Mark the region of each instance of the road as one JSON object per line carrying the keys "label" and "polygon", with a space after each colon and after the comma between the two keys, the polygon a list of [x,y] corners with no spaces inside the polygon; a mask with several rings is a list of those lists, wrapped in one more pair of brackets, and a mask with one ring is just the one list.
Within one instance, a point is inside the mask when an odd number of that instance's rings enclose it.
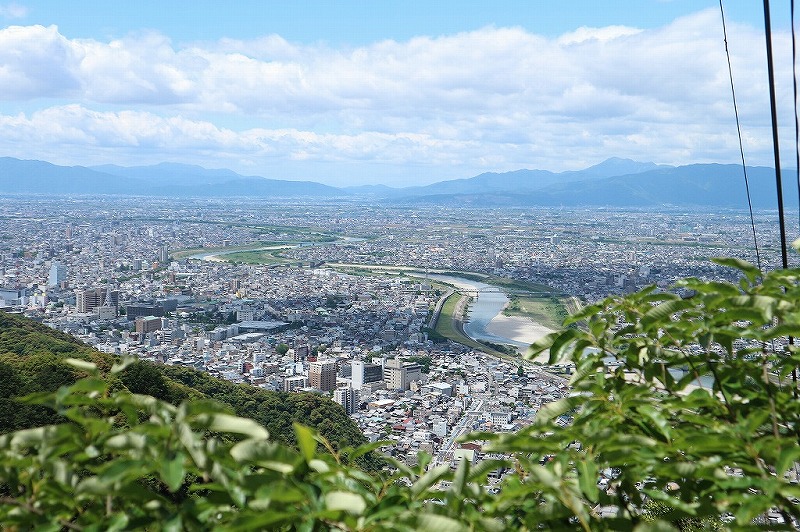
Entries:
{"label": "road", "polygon": [[444,304],[448,297],[454,293],[454,290],[451,288],[440,298],[434,310],[428,325],[429,328],[435,330],[437,324],[440,317],[441,310]]}
{"label": "road", "polygon": [[456,441],[462,435],[472,431],[473,424],[479,419],[483,412],[483,407],[485,403],[484,399],[476,398],[470,408],[463,414],[461,418],[451,429],[445,444],[441,448],[439,452],[435,457],[431,465],[434,466],[444,463],[450,460],[455,449]]}

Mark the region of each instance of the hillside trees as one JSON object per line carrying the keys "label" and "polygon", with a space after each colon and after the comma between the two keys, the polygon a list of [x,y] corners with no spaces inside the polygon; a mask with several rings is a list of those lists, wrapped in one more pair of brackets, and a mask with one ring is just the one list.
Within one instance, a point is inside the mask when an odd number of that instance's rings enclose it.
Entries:
{"label": "hillside trees", "polygon": [[[198,400],[183,402],[177,407],[149,396],[133,394],[124,390],[113,391],[92,364],[71,358],[66,361],[89,375],[55,394],[35,394],[25,402],[51,406],[67,422],[0,435],[0,520],[4,527],[27,529],[110,530],[134,529],[197,530],[219,529],[230,530],[280,529],[295,530],[337,529],[456,530],[463,525],[450,514],[483,529],[496,524],[464,499],[477,493],[471,483],[485,473],[483,469],[470,470],[464,465],[454,477],[445,466],[425,472],[426,460],[415,470],[398,464],[398,473],[384,478],[366,474],[352,462],[371,451],[375,445],[336,451],[313,430],[296,424],[297,450],[269,440],[267,431],[257,422],[231,415],[220,403]],[[441,479],[452,479],[456,488],[446,495],[431,489]],[[122,372],[124,363],[111,368],[112,375]],[[435,497],[442,503],[431,506],[426,502]],[[317,452],[321,445],[327,452]]]}

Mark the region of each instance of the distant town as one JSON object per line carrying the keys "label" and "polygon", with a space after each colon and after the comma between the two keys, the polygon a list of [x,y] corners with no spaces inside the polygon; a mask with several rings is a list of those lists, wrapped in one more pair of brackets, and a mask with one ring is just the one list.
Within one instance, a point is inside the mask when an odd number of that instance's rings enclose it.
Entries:
{"label": "distant town", "polygon": [[[498,327],[476,334],[464,326],[475,320],[484,290],[470,281],[493,287],[503,299],[500,311],[516,319],[517,328],[544,331],[557,329],[568,311],[613,294],[627,293],[651,284],[668,291],[679,278],[736,279],[736,272],[710,262],[710,258],[733,255],[756,262],[749,216],[744,211],[641,210],[570,208],[391,207],[350,200],[181,199],[102,196],[6,196],[0,199],[0,306],[69,333],[104,352],[195,368],[228,380],[277,391],[322,393],[343,406],[370,441],[391,440],[384,451],[412,465],[423,451],[440,463],[484,459],[480,444],[459,442],[458,437],[470,431],[514,431],[530,423],[541,406],[569,393],[568,368],[548,366],[545,360],[528,361],[519,356],[531,337]],[[775,268],[779,256],[774,212],[758,212],[755,221],[763,268]]]}

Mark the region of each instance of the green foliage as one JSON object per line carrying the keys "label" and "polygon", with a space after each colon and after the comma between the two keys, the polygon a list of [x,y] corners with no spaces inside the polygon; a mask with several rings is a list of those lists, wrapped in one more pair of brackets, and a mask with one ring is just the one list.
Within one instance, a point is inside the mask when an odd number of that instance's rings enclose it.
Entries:
{"label": "green foliage", "polygon": [[[288,445],[297,445],[293,424],[299,422],[313,427],[337,449],[364,444],[366,440],[355,424],[349,418],[343,408],[326,397],[311,393],[280,393],[263,390],[246,385],[239,385],[211,377],[207,374],[179,366],[166,366],[158,368],[169,380],[183,384],[206,397],[212,398],[231,407],[236,414],[257,421],[268,430],[275,440]],[[370,453],[360,460],[361,465],[370,470],[378,469],[383,463]]]}
{"label": "green foliage", "polygon": [[[423,327],[422,332],[426,334],[429,340],[430,340],[435,344],[446,343],[448,339],[444,336],[435,330],[428,327]],[[447,319],[447,317],[444,318]]]}
{"label": "green foliage", "polygon": [[[641,523],[653,528],[684,527],[692,523],[727,523],[738,528],[752,526],[773,509],[787,523],[800,517],[800,489],[795,480],[796,461],[800,460],[800,404],[797,386],[787,378],[800,363],[797,347],[783,344],[787,336],[800,336],[800,270],[771,272],[758,284],[759,273],[753,266],[736,261],[721,261],[742,271],[743,280],[737,284],[686,280],[680,284],[694,296],[684,299],[670,293],[658,293],[652,287],[630,296],[609,299],[585,309],[568,321],[586,323],[586,330],[572,329],[553,334],[532,348],[530,356],[549,349],[551,362],[574,362],[573,394],[541,409],[534,424],[514,435],[487,435],[497,451],[516,451],[522,475],[503,490],[505,501],[517,527],[561,526],[571,519],[586,529],[628,529]],[[598,475],[601,471],[612,472],[608,490],[597,490]],[[554,456],[545,467],[538,466],[540,458]],[[513,492],[520,506],[505,498]],[[572,421],[564,428],[561,422],[567,415]],[[606,517],[601,517],[598,508],[606,508]]]}
{"label": "green foliage", "polygon": [[406,357],[404,361],[420,364],[422,373],[428,374],[430,371],[430,366],[432,362],[432,358],[427,355],[422,356],[416,356]]}
{"label": "green foliage", "polygon": [[[295,446],[293,422],[302,422],[316,429],[338,449],[363,444],[366,440],[355,424],[338,404],[316,394],[290,394],[268,391],[215,378],[206,373],[185,367],[159,365],[144,361],[137,361],[129,366],[125,372],[108,376],[110,387],[149,396],[177,405],[187,399],[213,399],[232,408],[235,413],[259,421],[279,442]],[[114,357],[100,353],[68,336],[21,317],[0,312],[0,324],[4,325],[0,333],[0,433],[64,421],[55,412],[43,405],[19,403],[15,398],[32,393],[57,391],[59,387],[72,384],[86,374],[75,367],[62,363],[65,356],[95,363],[106,375],[115,361]],[[371,452],[358,460],[361,466],[369,470],[378,470],[384,463]]]}
{"label": "green foliage", "polygon": [[[397,472],[384,478],[368,475],[352,465],[353,460],[376,449],[381,443],[336,452],[324,438],[305,426],[295,425],[299,451],[269,440],[267,432],[256,422],[232,415],[217,403],[205,401],[183,402],[177,407],[149,396],[113,391],[97,371],[56,393],[33,396],[27,402],[48,405],[69,421],[0,436],[0,520],[5,528],[30,529],[111,530],[133,529],[240,530],[273,529],[298,530],[344,529],[381,530],[461,530],[467,528],[498,529],[499,522],[481,513],[470,501],[482,497],[475,481],[484,476],[484,468],[470,469],[466,463],[454,473],[444,466],[425,471],[426,459],[416,469],[397,464]],[[441,493],[433,488],[442,480],[452,481],[450,489]],[[330,452],[318,453],[320,444]]]}
{"label": "green foliage", "polygon": [[[13,353],[18,355],[49,354],[57,354],[72,353],[76,351],[80,351],[88,355],[95,352],[70,335],[57,331],[48,329],[35,321],[25,319],[15,315],[0,312],[0,353]],[[47,330],[47,334],[41,333]]]}
{"label": "green foliage", "polygon": [[505,354],[511,356],[518,356],[517,349],[513,346],[505,344],[500,344],[485,340],[477,340],[482,344],[497,352]]}
{"label": "green foliage", "polygon": [[171,394],[169,390],[167,381],[163,374],[155,365],[144,362],[137,362],[130,365],[127,369],[121,376],[121,380],[127,389],[132,393],[144,395],[150,395],[163,400],[169,400]]}

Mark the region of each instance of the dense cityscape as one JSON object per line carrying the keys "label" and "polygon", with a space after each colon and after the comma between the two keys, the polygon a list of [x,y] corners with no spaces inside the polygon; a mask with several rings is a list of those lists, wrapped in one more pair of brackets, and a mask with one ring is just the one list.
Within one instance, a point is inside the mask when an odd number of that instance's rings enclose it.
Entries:
{"label": "dense cityscape", "polygon": [[[459,435],[475,430],[512,432],[531,423],[539,407],[569,393],[565,371],[437,337],[435,327],[444,299],[456,289],[435,277],[435,272],[544,284],[559,301],[579,305],[653,284],[667,291],[678,278],[733,279],[735,274],[708,259],[736,252],[755,261],[748,216],[739,211],[718,212],[561,209],[457,210],[437,207],[404,209],[347,202],[265,204],[249,200],[156,200],[147,198],[73,197],[68,200],[19,197],[0,200],[0,302],[5,310],[19,312],[72,335],[104,352],[134,356],[159,363],[192,367],[231,381],[278,391],[324,393],[343,406],[371,441],[390,439],[395,444],[382,450],[412,465],[421,451],[442,462],[483,459],[479,444],[456,442]],[[760,213],[756,220],[761,242],[774,242],[771,213]],[[774,262],[777,251],[762,243],[762,260]]]}

